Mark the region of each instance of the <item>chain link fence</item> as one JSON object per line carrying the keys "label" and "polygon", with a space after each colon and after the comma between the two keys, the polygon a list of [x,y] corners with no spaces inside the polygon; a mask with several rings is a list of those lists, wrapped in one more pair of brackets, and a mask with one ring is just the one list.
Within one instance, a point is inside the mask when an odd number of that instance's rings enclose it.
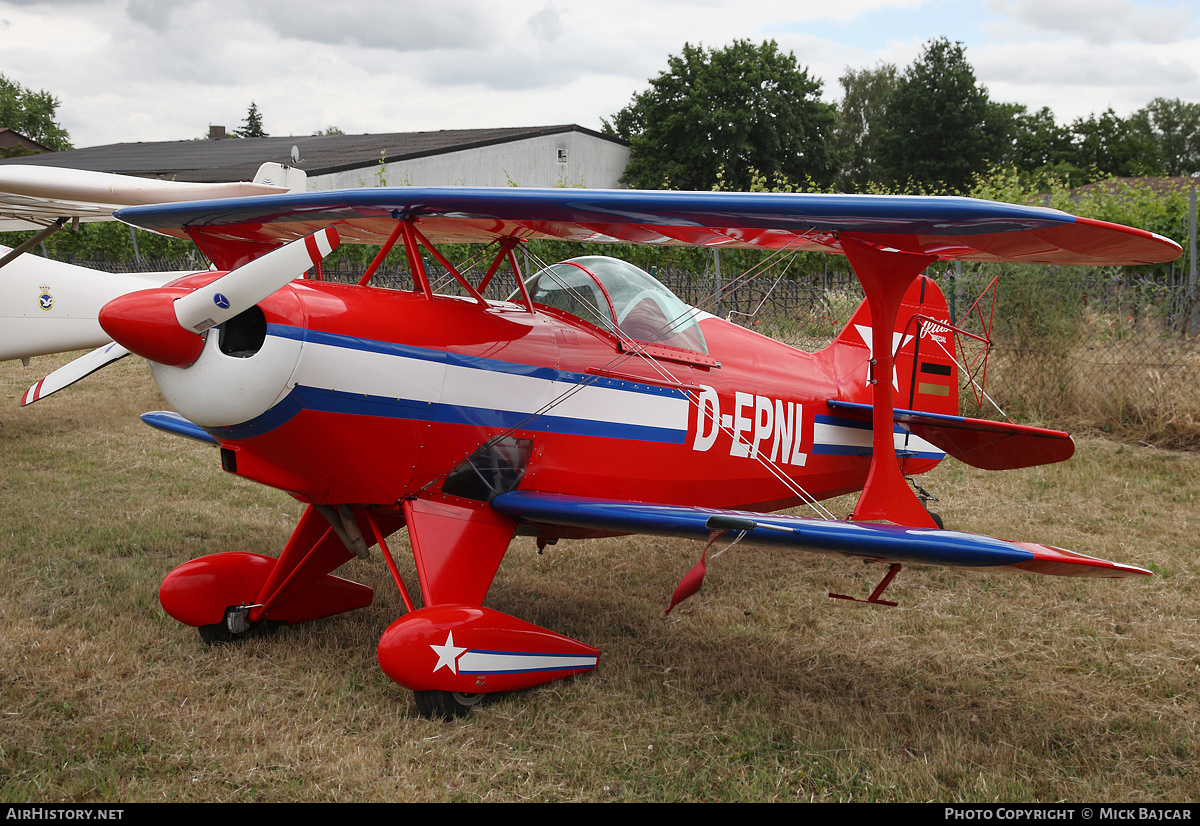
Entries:
{"label": "chain link fence", "polygon": [[[959,266],[938,264],[929,272],[946,296],[956,324],[973,333],[984,334],[990,320],[992,347],[985,371],[976,375],[989,402],[977,407],[975,389],[963,384],[961,410],[966,415],[1089,428],[1164,446],[1200,446],[1200,338],[1197,334],[1196,299],[1180,271],[1161,281],[1129,268],[1079,268],[986,264]],[[809,351],[827,345],[846,324],[864,294],[850,269],[827,268],[776,282],[762,275],[743,285],[734,278],[716,279],[714,271],[698,275],[668,270],[659,273],[660,280],[688,302]],[[967,312],[998,275],[995,297],[984,295],[974,313]]]}

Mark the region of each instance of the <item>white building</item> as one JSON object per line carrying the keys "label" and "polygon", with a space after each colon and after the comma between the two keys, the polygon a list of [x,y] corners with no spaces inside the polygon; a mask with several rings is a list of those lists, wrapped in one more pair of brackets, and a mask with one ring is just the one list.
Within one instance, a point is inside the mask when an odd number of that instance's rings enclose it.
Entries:
{"label": "white building", "polygon": [[[182,181],[207,182],[250,180],[263,162],[291,163],[293,146],[299,159],[295,166],[307,172],[309,191],[368,186],[489,186],[617,188],[629,158],[629,146],[619,139],[575,125],[560,125],[365,135],[330,135],[224,139],[118,144],[14,158],[0,163],[30,163]],[[214,136],[225,131],[216,126]]]}

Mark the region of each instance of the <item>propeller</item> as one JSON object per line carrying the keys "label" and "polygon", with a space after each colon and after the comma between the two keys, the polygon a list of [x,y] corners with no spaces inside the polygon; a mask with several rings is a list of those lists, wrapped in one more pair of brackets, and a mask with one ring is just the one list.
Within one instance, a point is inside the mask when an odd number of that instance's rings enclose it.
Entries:
{"label": "propeller", "polygon": [[269,296],[318,263],[340,245],[340,237],[333,226],[292,242],[250,262],[174,301],[174,312],[179,325],[198,334],[230,319]]}
{"label": "propeller", "polygon": [[109,364],[130,354],[129,350],[114,342],[110,343],[72,361],[49,374],[31,386],[22,397],[20,405],[27,406],[76,382]]}
{"label": "propeller", "polygon": [[155,362],[180,367],[190,366],[200,355],[204,340],[200,334],[230,319],[274,293],[327,256],[340,242],[336,228],[328,227],[321,231],[297,240],[252,261],[201,287],[192,290],[170,287],[127,294],[108,302],[100,311],[99,324],[113,339],[135,353]]}
{"label": "propeller", "polygon": [[199,357],[204,345],[203,332],[232,318],[268,297],[317,264],[340,244],[337,230],[331,226],[272,251],[196,289],[169,286],[126,294],[107,302],[99,313],[100,325],[115,341],[63,366],[32,386],[22,397],[21,406],[41,400],[128,354],[133,353],[158,363],[187,368]]}

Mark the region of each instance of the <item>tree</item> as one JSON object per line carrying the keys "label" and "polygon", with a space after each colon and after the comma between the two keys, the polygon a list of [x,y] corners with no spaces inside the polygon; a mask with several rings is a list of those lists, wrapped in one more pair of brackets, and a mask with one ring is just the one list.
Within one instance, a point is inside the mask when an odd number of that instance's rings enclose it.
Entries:
{"label": "tree", "polygon": [[55,114],[60,101],[46,90],[34,92],[0,74],[0,126],[7,127],[56,151],[72,149],[68,132],[58,124]]}
{"label": "tree", "polygon": [[1084,169],[1093,169],[1108,176],[1141,176],[1162,174],[1163,163],[1153,134],[1149,115],[1144,109],[1123,120],[1110,108],[1098,116],[1076,119],[1071,128],[1074,138],[1075,162]]}
{"label": "tree", "polygon": [[668,69],[649,81],[650,88],[635,95],[630,104],[602,123],[605,131],[631,142],[631,157],[622,181],[636,187],[705,190],[715,187],[749,189],[754,178],[824,185],[832,183],[835,167],[830,146],[835,124],[835,107],[820,100],[821,82],[810,78],[791,53],[782,54],[773,40],[757,46],[746,40],[738,40],[722,50],[710,50],[685,44],[681,55],[668,57]]}
{"label": "tree", "polygon": [[1141,111],[1149,120],[1162,163],[1168,175],[1187,176],[1200,171],[1200,104],[1160,98],[1156,98]]}
{"label": "tree", "polygon": [[876,68],[856,70],[847,67],[843,76],[839,80],[845,94],[838,108],[838,123],[835,138],[836,151],[842,163],[839,181],[842,188],[849,190],[860,190],[877,180],[878,148],[884,114],[897,85],[897,71],[895,65],[881,62]]}
{"label": "tree", "polygon": [[249,107],[248,113],[243,126],[233,131],[233,135],[240,138],[244,138],[267,137],[268,135],[263,128],[262,119],[255,102],[252,101]]}
{"label": "tree", "polygon": [[879,172],[885,182],[900,186],[912,183],[923,189],[965,191],[975,174],[985,172],[992,158],[1000,154],[998,143],[1003,131],[996,119],[999,112],[991,106],[986,89],[976,83],[973,69],[965,58],[963,45],[940,38],[929,42],[918,59],[906,69],[892,96],[883,118],[884,129],[879,142]]}
{"label": "tree", "polygon": [[1001,103],[990,103],[991,110],[988,119],[988,128],[995,140],[994,153],[989,159],[991,168],[1010,168],[1018,171],[1025,183],[1052,179],[1079,186],[1090,181],[1095,175],[1078,165],[1071,129],[1056,122],[1052,111],[1047,106],[1031,114],[1023,104]]}

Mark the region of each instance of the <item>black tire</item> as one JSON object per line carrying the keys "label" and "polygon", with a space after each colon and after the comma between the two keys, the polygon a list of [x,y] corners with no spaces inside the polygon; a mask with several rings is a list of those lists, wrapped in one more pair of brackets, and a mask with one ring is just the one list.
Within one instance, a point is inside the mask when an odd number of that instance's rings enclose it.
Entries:
{"label": "black tire", "polygon": [[196,627],[200,637],[207,646],[230,644],[247,638],[271,634],[286,623],[282,621],[267,620],[257,623],[245,632],[238,634],[232,633],[224,622]]}
{"label": "black tire", "polygon": [[463,694],[455,692],[431,690],[429,691],[414,691],[414,697],[419,715],[428,719],[437,719],[448,721],[464,716],[473,708],[483,702],[487,694]]}
{"label": "black tire", "polygon": [[943,530],[945,529],[944,523],[942,517],[937,513],[930,511],[928,511],[938,529]]}
{"label": "black tire", "polygon": [[225,644],[232,642],[234,640],[234,636],[228,629],[225,624],[223,622],[219,623],[196,627],[202,641],[209,646]]}

